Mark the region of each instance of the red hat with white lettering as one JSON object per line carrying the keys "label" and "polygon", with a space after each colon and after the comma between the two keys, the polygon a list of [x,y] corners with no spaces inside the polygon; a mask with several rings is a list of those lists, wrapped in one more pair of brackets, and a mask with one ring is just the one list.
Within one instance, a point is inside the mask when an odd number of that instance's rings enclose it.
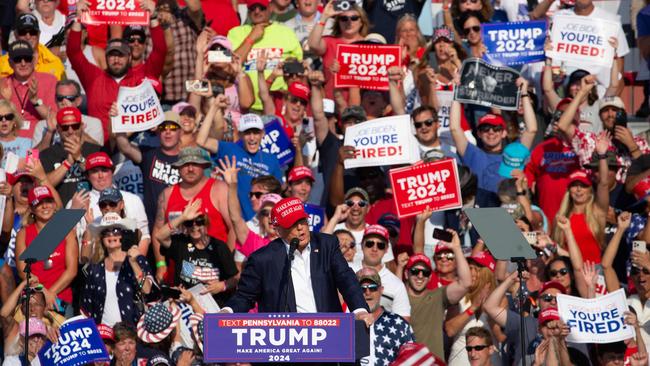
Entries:
{"label": "red hat with white lettering", "polygon": [[577,182],[581,183],[586,186],[592,186],[592,183],[586,171],[582,170],[577,170],[570,174],[569,179],[569,185],[570,185],[575,182]]}
{"label": "red hat with white lettering", "polygon": [[98,167],[104,167],[108,168],[113,169],[113,163],[108,155],[104,152],[97,152],[89,155],[86,159],[85,170],[88,171]]}
{"label": "red hat with white lettering", "polygon": [[387,229],[380,225],[370,225],[365,228],[363,238],[364,239],[368,236],[372,235],[376,235],[382,237],[384,240],[389,241],[389,234]]}
{"label": "red hat with white lettering", "polygon": [[637,200],[641,200],[645,199],[649,194],[650,196],[650,176],[648,176],[637,183],[633,188],[633,193],[634,195]]}
{"label": "red hat with white lettering", "polygon": [[291,198],[286,198],[278,202],[273,208],[271,214],[271,221],[274,226],[278,226],[288,230],[290,228],[298,221],[309,217],[305,211],[302,201],[297,198],[293,197]]}
{"label": "red hat with white lettering", "polygon": [[57,122],[60,125],[73,124],[82,122],[82,116],[80,110],[75,107],[69,106],[71,107],[66,107],[59,109],[56,116]]}
{"label": "red hat with white lettering", "polygon": [[482,266],[487,268],[493,272],[495,271],[495,267],[496,263],[495,260],[491,254],[487,251],[481,251],[467,258],[467,259],[472,261]]}
{"label": "red hat with white lettering", "polygon": [[488,113],[479,119],[478,126],[480,126],[486,124],[494,126],[500,126],[504,128],[506,127],[506,123],[504,119],[501,115],[491,114],[493,113]]}
{"label": "red hat with white lettering", "polygon": [[427,256],[421,253],[417,253],[410,257],[405,267],[405,270],[409,270],[415,265],[419,263],[421,263],[426,266],[429,270],[432,270],[432,266],[431,261]]}
{"label": "red hat with white lettering", "polygon": [[299,167],[294,167],[289,173],[288,178],[288,182],[291,183],[298,181],[302,179],[307,178],[311,180],[311,183],[315,181],[312,170],[308,167],[302,166],[297,166]]}
{"label": "red hat with white lettering", "polygon": [[53,199],[54,197],[50,189],[46,186],[36,186],[31,189],[28,193],[28,201],[31,206],[34,207],[38,205],[46,199]]}
{"label": "red hat with white lettering", "polygon": [[290,84],[288,88],[288,92],[292,95],[296,97],[304,100],[308,102],[309,102],[310,94],[310,90],[308,86],[303,83],[299,82],[295,82]]}
{"label": "red hat with white lettering", "polygon": [[246,0],[246,7],[249,8],[254,5],[261,5],[265,7],[267,9],[270,3],[270,0]]}
{"label": "red hat with white lettering", "polygon": [[549,307],[541,311],[538,317],[538,321],[539,325],[543,325],[548,322],[551,321],[556,320],[560,320],[558,309],[553,307]]}

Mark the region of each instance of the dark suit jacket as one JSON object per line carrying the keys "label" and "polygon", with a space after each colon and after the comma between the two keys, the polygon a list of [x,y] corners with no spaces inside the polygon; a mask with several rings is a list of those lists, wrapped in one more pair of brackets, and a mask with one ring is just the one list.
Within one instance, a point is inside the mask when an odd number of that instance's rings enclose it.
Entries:
{"label": "dark suit jacket", "polygon": [[[289,264],[286,247],[281,239],[277,239],[251,254],[248,258],[239,281],[237,291],[225,305],[237,313],[248,312],[257,301],[259,312],[285,312],[285,306]],[[337,238],[329,234],[311,233],[311,251],[310,258],[311,278],[315,301],[318,312],[342,312],[337,291],[340,291],[350,310],[361,308],[367,309],[367,305],[355,274],[349,267],[340,250]],[[296,312],[296,305],[292,282],[289,280],[288,312]]]}

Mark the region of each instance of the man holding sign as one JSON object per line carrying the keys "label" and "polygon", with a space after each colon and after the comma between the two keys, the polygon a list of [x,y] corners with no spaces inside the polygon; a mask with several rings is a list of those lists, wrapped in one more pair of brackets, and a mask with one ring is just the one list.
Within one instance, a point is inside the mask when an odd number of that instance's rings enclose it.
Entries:
{"label": "man holding sign", "polygon": [[131,67],[131,52],[128,42],[123,39],[113,39],[108,41],[106,49],[106,57],[107,69],[103,70],[97,66],[89,62],[83,54],[81,40],[82,27],[80,21],[81,16],[88,11],[89,2],[85,0],[80,0],[77,4],[77,14],[69,35],[67,46],[67,55],[87,94],[88,106],[88,114],[101,120],[104,128],[104,142],[108,141],[111,131],[109,113],[112,104],[117,98],[119,86],[138,86],[146,76],[158,79],[161,75],[167,48],[162,28],[159,26],[159,22],[155,16],[155,3],[151,0],[139,0],[141,7],[150,13],[150,31],[153,45],[151,54],[145,62],[139,67]]}

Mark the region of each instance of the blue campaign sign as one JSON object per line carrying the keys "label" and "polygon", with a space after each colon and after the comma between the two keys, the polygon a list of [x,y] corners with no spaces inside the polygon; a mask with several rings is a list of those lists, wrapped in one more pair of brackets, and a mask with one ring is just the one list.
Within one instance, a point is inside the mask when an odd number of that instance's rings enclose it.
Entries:
{"label": "blue campaign sign", "polygon": [[277,119],[265,124],[265,134],[261,142],[261,149],[266,152],[276,156],[281,166],[285,166],[293,162],[295,152],[291,142],[287,134],[281,124]]}
{"label": "blue campaign sign", "polygon": [[508,23],[491,23],[482,25],[482,38],[487,50],[485,57],[486,61],[494,65],[521,65],[545,60],[544,45],[546,37],[547,23],[543,21],[514,22]]}
{"label": "blue campaign sign", "polygon": [[355,362],[355,327],[353,313],[315,313],[309,314],[287,313],[229,314],[219,313],[217,314],[206,314],[204,322],[204,363],[225,362],[285,362],[289,363],[304,362]]}
{"label": "blue campaign sign", "polygon": [[304,207],[306,212],[309,216],[309,220],[310,230],[314,232],[320,232],[320,231],[324,224],[325,216],[325,210],[321,207],[313,204],[305,203]]}
{"label": "blue campaign sign", "polygon": [[110,361],[109,355],[106,349],[99,333],[92,319],[79,319],[63,324],[60,328],[60,334],[57,343],[52,343],[49,339],[38,354],[42,366],[76,366],[94,362]]}

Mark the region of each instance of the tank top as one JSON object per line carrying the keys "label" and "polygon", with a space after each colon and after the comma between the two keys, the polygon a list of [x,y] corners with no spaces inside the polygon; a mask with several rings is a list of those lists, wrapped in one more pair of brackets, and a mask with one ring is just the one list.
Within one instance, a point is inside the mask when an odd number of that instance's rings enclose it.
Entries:
{"label": "tank top", "polygon": [[[210,192],[212,187],[215,182],[214,178],[209,178],[197,195],[193,199],[202,199],[201,211],[205,213],[209,219],[208,235],[227,243],[227,238],[228,230],[223,217],[219,211],[212,203],[210,196]],[[190,202],[181,195],[180,186],[177,184],[172,186],[172,190],[167,205],[165,214],[168,221],[181,214],[184,209]]]}
{"label": "tank top", "polygon": [[[38,261],[31,265],[32,273],[37,276],[40,282],[44,287],[49,289],[63,274],[66,269],[66,265],[65,261],[66,255],[65,251],[66,247],[65,237],[58,245],[49,258],[52,263],[50,269],[45,269],[45,261]],[[38,232],[35,224],[26,225],[26,233],[25,244],[27,248],[37,236]],[[68,303],[72,303],[72,292],[69,286],[58,294],[58,298]]]}
{"label": "tank top", "polygon": [[597,240],[594,236],[588,225],[584,214],[573,213],[570,218],[571,227],[574,237],[583,257],[583,261],[591,261],[597,264],[601,263],[601,250]]}

